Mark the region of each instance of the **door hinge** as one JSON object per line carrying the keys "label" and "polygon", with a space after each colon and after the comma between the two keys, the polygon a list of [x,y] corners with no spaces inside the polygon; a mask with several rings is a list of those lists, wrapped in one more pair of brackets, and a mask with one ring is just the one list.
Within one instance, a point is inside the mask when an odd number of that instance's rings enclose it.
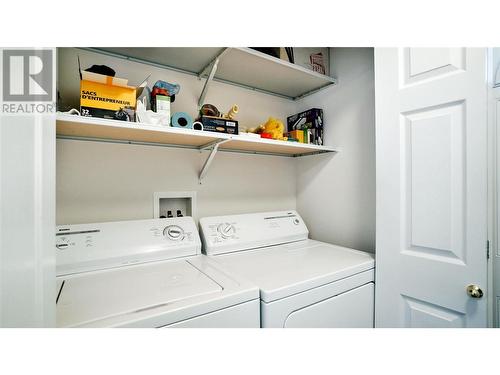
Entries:
{"label": "door hinge", "polygon": [[488,240],[487,239],[486,250],[487,259],[490,259],[490,241]]}

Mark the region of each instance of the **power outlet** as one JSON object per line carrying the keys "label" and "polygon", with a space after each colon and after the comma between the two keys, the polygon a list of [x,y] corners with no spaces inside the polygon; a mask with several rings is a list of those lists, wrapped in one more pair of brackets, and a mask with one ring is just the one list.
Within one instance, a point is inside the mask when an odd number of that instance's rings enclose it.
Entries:
{"label": "power outlet", "polygon": [[187,192],[155,192],[153,197],[154,201],[154,218],[167,217],[176,217],[180,215],[185,216],[191,216],[196,221],[196,191],[189,191]]}

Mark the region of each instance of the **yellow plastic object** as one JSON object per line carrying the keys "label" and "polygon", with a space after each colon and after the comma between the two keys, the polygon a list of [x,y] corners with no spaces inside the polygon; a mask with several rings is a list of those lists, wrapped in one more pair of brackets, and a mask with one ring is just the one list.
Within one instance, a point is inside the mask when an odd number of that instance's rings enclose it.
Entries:
{"label": "yellow plastic object", "polygon": [[283,133],[285,128],[283,122],[278,119],[271,117],[270,116],[266,123],[262,125],[263,129],[262,131],[266,133],[270,133],[271,134],[273,139],[281,140],[285,140],[288,138],[285,138]]}
{"label": "yellow plastic object", "polygon": [[234,104],[228,112],[225,117],[232,120],[238,112],[239,108],[238,105]]}

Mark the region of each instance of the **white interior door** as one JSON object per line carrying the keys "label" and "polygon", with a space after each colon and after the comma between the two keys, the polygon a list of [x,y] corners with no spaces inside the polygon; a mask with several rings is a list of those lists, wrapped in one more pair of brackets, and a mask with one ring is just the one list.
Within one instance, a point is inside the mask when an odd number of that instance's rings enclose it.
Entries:
{"label": "white interior door", "polygon": [[[487,232],[487,113],[486,50],[479,48],[375,48],[377,189],[376,270],[376,327],[487,327],[487,258],[486,254]],[[474,298],[465,291],[468,285],[477,285],[484,294],[482,298]]]}

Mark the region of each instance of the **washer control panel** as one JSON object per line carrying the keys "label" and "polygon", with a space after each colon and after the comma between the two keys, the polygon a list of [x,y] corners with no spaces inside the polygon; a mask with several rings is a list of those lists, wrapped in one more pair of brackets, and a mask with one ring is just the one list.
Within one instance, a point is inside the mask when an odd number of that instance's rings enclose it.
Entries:
{"label": "washer control panel", "polygon": [[165,260],[185,256],[201,254],[201,241],[195,223],[191,217],[172,218],[88,224],[64,225],[56,227],[56,262],[58,274],[85,271],[159,260]]}
{"label": "washer control panel", "polygon": [[204,252],[209,255],[219,254],[290,242],[308,238],[308,231],[302,219],[296,211],[286,211],[282,212],[276,212],[249,214],[202,218],[200,221],[200,227]]}

